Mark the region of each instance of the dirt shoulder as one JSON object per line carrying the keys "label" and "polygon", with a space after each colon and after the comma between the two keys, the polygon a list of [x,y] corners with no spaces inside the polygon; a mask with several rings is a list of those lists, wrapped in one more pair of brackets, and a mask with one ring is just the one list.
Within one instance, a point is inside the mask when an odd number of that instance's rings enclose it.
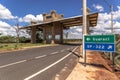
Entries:
{"label": "dirt shoulder", "polygon": [[100,53],[93,51],[87,51],[87,63],[86,68],[83,64],[84,61],[83,58],[80,58],[79,60],[79,64],[78,62],[75,68],[74,68],[72,72],[68,77],[66,80],[120,80],[115,74],[116,73],[111,72],[112,67],[111,69],[110,67],[106,61],[106,60],[101,57]]}

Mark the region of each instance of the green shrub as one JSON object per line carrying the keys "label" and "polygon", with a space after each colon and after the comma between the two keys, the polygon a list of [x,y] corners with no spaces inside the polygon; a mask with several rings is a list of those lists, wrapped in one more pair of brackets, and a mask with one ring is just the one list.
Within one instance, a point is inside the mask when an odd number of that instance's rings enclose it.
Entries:
{"label": "green shrub", "polygon": [[0,45],[0,48],[3,48],[3,45]]}
{"label": "green shrub", "polygon": [[43,39],[42,44],[46,44],[46,40],[44,40]]}
{"label": "green shrub", "polygon": [[0,43],[11,43],[15,42],[15,38],[11,36],[1,36],[0,39]]}
{"label": "green shrub", "polygon": [[18,49],[18,45],[16,43],[14,46],[14,49]]}
{"label": "green shrub", "polygon": [[23,43],[28,43],[32,40],[30,38],[22,37],[20,37],[20,42]]}

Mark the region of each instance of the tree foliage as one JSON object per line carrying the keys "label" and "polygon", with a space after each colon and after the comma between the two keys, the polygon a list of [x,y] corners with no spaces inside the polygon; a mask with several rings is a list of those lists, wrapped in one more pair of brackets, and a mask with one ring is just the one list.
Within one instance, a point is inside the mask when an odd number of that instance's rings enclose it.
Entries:
{"label": "tree foliage", "polygon": [[0,42],[3,43],[11,43],[15,42],[15,38],[11,36],[1,36],[0,38]]}
{"label": "tree foliage", "polygon": [[31,41],[30,38],[22,37],[18,38],[20,39],[20,43],[29,43]]}
{"label": "tree foliage", "polygon": [[[0,39],[0,43],[13,43],[17,42],[16,39],[16,37],[10,36],[1,36]],[[19,38],[21,43],[26,43],[30,42],[30,38],[22,37]]]}

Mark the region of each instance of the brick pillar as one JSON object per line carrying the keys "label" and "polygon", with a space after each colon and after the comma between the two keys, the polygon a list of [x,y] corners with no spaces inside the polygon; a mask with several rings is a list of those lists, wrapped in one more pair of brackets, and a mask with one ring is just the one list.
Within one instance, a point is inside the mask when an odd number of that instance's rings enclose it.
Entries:
{"label": "brick pillar", "polygon": [[31,43],[36,43],[36,28],[37,27],[33,26],[31,28]]}

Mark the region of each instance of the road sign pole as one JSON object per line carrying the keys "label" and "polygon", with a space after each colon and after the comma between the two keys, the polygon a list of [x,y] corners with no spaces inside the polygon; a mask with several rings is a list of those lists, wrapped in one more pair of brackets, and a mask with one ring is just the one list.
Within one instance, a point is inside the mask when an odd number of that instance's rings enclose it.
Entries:
{"label": "road sign pole", "polygon": [[85,44],[84,45],[84,49],[87,50],[101,51],[104,52],[102,51],[106,52],[110,52],[111,53],[110,58],[111,56],[112,65],[112,69],[114,72],[114,60],[115,52],[116,48],[114,47],[116,47],[115,42],[116,41],[115,38],[116,40],[115,35],[86,35],[85,37],[84,35],[84,40]]}
{"label": "road sign pole", "polygon": [[[115,66],[114,68],[115,62],[114,63],[115,54],[117,53],[113,52],[112,55],[112,63],[113,67],[112,65],[113,73],[115,70]],[[116,41],[116,37],[114,35],[114,41]],[[115,44],[115,46],[116,46],[116,45]],[[115,49],[116,51],[116,48]]]}
{"label": "road sign pole", "polygon": [[83,48],[82,47],[83,51],[82,49],[83,52],[84,64],[86,67],[86,55],[85,44],[84,45],[85,42],[84,37],[85,35],[83,33],[83,44],[82,42]]}
{"label": "road sign pole", "polygon": [[84,62],[86,66],[86,51],[84,49],[84,35],[88,34],[87,33],[87,21],[86,12],[87,8],[86,10],[86,3],[87,5],[86,0],[83,0],[83,44],[82,42],[83,46],[83,52]]}
{"label": "road sign pole", "polygon": [[[110,5],[111,13],[111,34],[115,33],[113,31],[113,5]],[[111,51],[110,56],[110,60],[114,61],[113,60],[113,53]]]}

